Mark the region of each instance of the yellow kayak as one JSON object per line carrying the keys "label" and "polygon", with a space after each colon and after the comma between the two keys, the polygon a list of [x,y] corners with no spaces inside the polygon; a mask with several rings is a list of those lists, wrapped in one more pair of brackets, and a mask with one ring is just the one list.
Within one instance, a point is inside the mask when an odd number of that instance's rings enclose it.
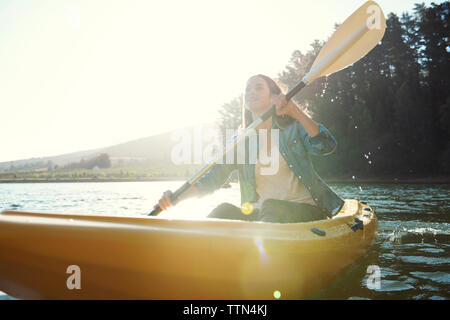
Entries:
{"label": "yellow kayak", "polygon": [[377,226],[377,220],[371,208],[355,200],[346,200],[345,205],[339,214],[332,219],[303,223],[282,224],[211,219],[203,220],[184,220],[159,217],[141,217],[103,216],[3,211],[0,215],[0,290],[16,298],[32,299],[274,299],[274,292],[277,299],[305,299],[332,283],[344,269],[359,259],[371,245],[375,237]]}

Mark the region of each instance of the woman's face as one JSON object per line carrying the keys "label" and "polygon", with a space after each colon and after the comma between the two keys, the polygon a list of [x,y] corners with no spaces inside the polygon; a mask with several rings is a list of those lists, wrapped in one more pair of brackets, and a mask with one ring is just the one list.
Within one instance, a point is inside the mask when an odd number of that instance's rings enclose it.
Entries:
{"label": "woman's face", "polygon": [[245,92],[245,108],[253,112],[257,112],[259,113],[264,112],[270,108],[271,104],[271,95],[269,87],[266,81],[262,78],[255,76],[248,80]]}

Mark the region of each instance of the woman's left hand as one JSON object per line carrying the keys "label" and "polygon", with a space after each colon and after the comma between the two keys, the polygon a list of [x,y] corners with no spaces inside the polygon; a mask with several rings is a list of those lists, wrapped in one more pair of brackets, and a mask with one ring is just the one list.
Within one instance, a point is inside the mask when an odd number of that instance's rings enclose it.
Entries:
{"label": "woman's left hand", "polygon": [[295,110],[299,108],[297,106],[291,99],[288,103],[284,94],[280,94],[274,98],[274,103],[276,106],[276,114],[279,115],[292,115]]}

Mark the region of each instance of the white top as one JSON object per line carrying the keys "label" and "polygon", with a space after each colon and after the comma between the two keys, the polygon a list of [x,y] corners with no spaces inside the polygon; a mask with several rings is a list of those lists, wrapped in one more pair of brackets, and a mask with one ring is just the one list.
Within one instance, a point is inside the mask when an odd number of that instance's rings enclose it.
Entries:
{"label": "white top", "polygon": [[270,174],[269,166],[276,169],[276,164],[270,164],[264,165],[257,161],[255,167],[255,173],[256,191],[260,197],[257,202],[253,203],[253,206],[259,208],[264,200],[269,199],[274,199],[291,201],[299,203],[305,203],[313,205],[316,205],[309,191],[289,167],[277,148],[274,148],[273,152],[276,152],[278,156],[278,170],[271,170],[274,172]]}

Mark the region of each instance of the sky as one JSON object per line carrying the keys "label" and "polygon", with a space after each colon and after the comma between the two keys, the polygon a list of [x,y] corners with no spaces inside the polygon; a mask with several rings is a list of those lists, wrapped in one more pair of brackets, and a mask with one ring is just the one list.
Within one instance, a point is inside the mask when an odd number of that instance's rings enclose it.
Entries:
{"label": "sky", "polygon": [[[51,156],[109,146],[169,131],[177,128],[214,122],[222,105],[241,95],[248,77],[260,73],[275,77],[283,70],[294,50],[307,51],[314,39],[325,40],[333,33],[335,23],[341,22],[366,1],[354,0],[188,0],[141,1],[135,0],[47,0],[0,0],[0,162],[36,157]],[[400,14],[413,8],[414,3],[424,1],[402,0],[378,0],[386,16],[390,12]]]}

